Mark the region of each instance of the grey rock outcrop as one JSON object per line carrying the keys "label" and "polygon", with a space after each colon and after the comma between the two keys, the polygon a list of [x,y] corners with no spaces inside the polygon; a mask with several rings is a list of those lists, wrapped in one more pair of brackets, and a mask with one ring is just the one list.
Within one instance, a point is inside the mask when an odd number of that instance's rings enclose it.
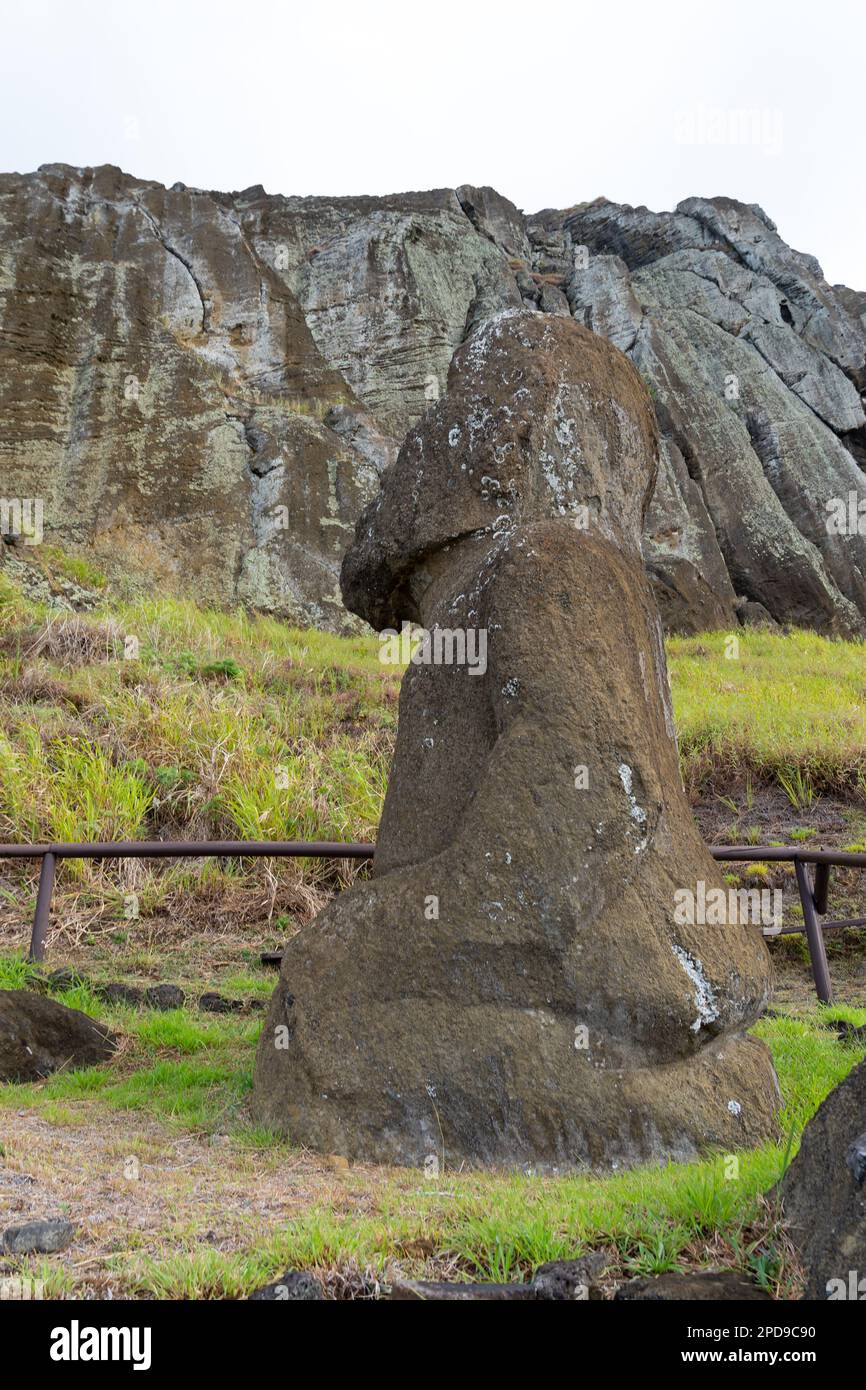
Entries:
{"label": "grey rock outcrop", "polygon": [[866,610],[866,539],[857,529],[836,534],[828,524],[830,499],[866,498],[861,462],[866,435],[862,393],[866,387],[866,320],[863,297],[827,284],[816,261],[788,248],[763,210],[724,198],[690,199],[668,215],[598,201],[544,219],[564,233],[573,257],[580,246],[587,268],[572,271],[568,291],[574,312],[630,353],[653,394],[663,438],[662,466],[645,533],[645,557],[667,627],[689,628],[731,622],[739,600],[760,603],[774,619],[843,634],[863,633]]}
{"label": "grey rock outcrop", "polygon": [[736,1270],[685,1272],[671,1271],[658,1276],[634,1279],[620,1286],[615,1295],[615,1301],[662,1301],[666,1302],[693,1301],[770,1301],[771,1295]]}
{"label": "grey rock outcrop", "polygon": [[447,393],[409,434],[376,499],[361,517],[341,574],[346,604],[378,630],[417,621],[432,635],[485,638],[485,662],[449,657],[412,663],[402,683],[397,743],[378,839],[373,879],[342,894],[284,947],[280,980],[259,1042],[252,1097],[256,1117],[303,1145],[365,1161],[603,1168],[758,1143],[774,1133],[778,1093],[769,1053],[745,1032],[767,1002],[769,961],[757,927],[676,922],[675,890],[722,883],[699,835],[680,783],[660,625],[640,554],[642,519],[657,467],[657,434],[651,403],[635,369],[617,349],[568,318],[509,309],[480,328],[453,358]]}
{"label": "grey rock outcrop", "polygon": [[31,175],[0,175],[0,498],[42,497],[47,539],[85,549],[105,570],[218,604],[240,603],[299,622],[337,628],[351,622],[339,600],[338,568],[355,523],[406,433],[442,392],[453,354],[485,319],[516,305],[578,320],[629,354],[650,387],[662,433],[661,467],[645,521],[644,555],[666,627],[688,630],[734,623],[757,603],[776,621],[800,623],[831,633],[866,633],[866,536],[828,529],[828,501],[866,498],[862,469],[866,462],[866,294],[826,283],[815,259],[789,249],[761,209],[722,198],[686,200],[671,214],[597,201],[528,217],[492,188],[468,186],[374,198],[282,197],[257,187],[229,194],[145,182],[107,166],[91,170],[50,164]]}
{"label": "grey rock outcrop", "polygon": [[65,1249],[74,1239],[75,1229],[71,1222],[62,1218],[51,1218],[30,1221],[20,1226],[7,1228],[0,1237],[0,1250],[10,1255],[19,1256],[37,1253],[52,1254]]}
{"label": "grey rock outcrop", "polygon": [[806,1272],[805,1298],[866,1301],[866,1062],[860,1062],[826,1098],[804,1130],[799,1151],[776,1189],[790,1235],[798,1250]]}
{"label": "grey rock outcrop", "polygon": [[83,548],[111,574],[140,575],[166,592],[193,592],[206,603],[241,603],[303,623],[332,627],[347,623],[337,585],[341,557],[358,515],[396,451],[395,439],[437,394],[469,323],[520,297],[501,252],[475,230],[452,191],[394,199],[283,199],[256,189],[230,196],[140,181],[109,167],[86,171],[53,164],[30,176],[0,175],[0,497],[43,498],[45,539]]}

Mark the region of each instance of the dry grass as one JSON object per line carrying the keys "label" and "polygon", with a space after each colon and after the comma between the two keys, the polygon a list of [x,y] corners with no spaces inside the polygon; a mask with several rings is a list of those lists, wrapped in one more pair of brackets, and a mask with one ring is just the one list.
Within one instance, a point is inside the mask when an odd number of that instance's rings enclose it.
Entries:
{"label": "dry grass", "polygon": [[43,624],[33,632],[9,635],[4,639],[5,651],[16,650],[24,661],[43,658],[62,667],[72,667],[116,660],[123,656],[123,634],[118,623],[112,620],[93,621],[77,613],[61,613],[47,618]]}

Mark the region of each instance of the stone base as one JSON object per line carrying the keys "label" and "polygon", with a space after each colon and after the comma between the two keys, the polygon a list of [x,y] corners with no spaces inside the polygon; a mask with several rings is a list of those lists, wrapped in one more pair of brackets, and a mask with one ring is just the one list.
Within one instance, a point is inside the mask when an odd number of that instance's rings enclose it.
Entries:
{"label": "stone base", "polygon": [[[594,1064],[591,1054],[575,1050],[572,1022],[533,1010],[518,1011],[484,1006],[463,1009],[458,1020],[447,1002],[385,1002],[363,1013],[367,1025],[356,1033],[350,1015],[333,1015],[326,1000],[302,1014],[297,1001],[286,1007],[287,989],[277,991],[259,1047],[253,1103],[255,1119],[287,1135],[294,1143],[355,1161],[414,1166],[530,1167],[537,1172],[623,1168],[647,1162],[689,1161],[712,1149],[730,1152],[777,1138],[775,1115],[781,1098],[765,1044],[744,1035],[730,1036],[672,1064],[617,1070]],[[284,1025],[290,1032],[286,1049],[278,1047],[275,1032]]]}

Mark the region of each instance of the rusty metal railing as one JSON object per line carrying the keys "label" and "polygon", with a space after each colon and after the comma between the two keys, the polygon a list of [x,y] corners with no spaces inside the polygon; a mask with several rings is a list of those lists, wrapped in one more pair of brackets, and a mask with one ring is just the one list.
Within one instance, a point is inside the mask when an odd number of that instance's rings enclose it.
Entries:
{"label": "rusty metal railing", "polygon": [[[852,927],[866,927],[866,918],[837,919],[820,922],[818,918],[827,914],[831,866],[866,868],[866,854],[848,851],[797,848],[782,846],[712,846],[709,851],[718,862],[793,862],[803,914],[803,927],[794,924],[771,934],[806,933],[817,996],[821,1002],[832,1003],[833,992],[823,935],[824,931]],[[814,866],[814,876],[810,878],[809,865]]]}
{"label": "rusty metal railing", "polygon": [[[0,858],[38,859],[42,860],[28,959],[37,963],[44,959],[57,859],[70,858],[97,860],[131,858],[201,858],[300,857],[372,860],[376,852],[374,843],[246,841],[119,841],[108,842],[19,845],[0,844]],[[831,866],[866,868],[866,853],[785,846],[746,846],[708,846],[713,858],[721,862],[793,862],[803,913],[803,926],[794,924],[766,934],[806,933],[817,996],[823,1002],[832,1002],[833,995],[823,933],[835,929],[866,926],[866,917],[818,921],[827,914]],[[814,866],[814,877],[810,876],[809,866]]]}
{"label": "rusty metal railing", "polygon": [[119,841],[115,842],[63,843],[32,845],[0,845],[0,858],[10,857],[42,860],[28,959],[39,963],[44,957],[57,860],[63,858],[100,860],[130,858],[188,858],[311,857],[341,859],[372,859],[375,849],[374,844],[331,842],[180,841]]}

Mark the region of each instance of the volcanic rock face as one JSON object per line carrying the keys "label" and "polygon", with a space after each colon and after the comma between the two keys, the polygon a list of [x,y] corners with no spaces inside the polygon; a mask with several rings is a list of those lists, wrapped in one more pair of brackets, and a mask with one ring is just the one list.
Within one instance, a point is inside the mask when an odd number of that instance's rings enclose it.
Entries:
{"label": "volcanic rock face", "polygon": [[667,626],[685,628],[727,622],[734,595],[762,604],[774,618],[837,633],[863,633],[866,608],[866,540],[856,526],[839,533],[829,526],[829,500],[866,497],[861,468],[866,421],[861,394],[866,386],[866,297],[827,285],[816,260],[788,249],[762,209],[723,198],[691,198],[667,215],[598,201],[554,218],[566,243],[588,248],[588,271],[574,270],[567,291],[573,312],[629,352],[653,393],[662,433],[662,468],[646,527],[645,554]]}
{"label": "volcanic rock face", "polygon": [[599,1167],[694,1154],[704,1145],[742,1146],[770,1136],[778,1091],[764,1045],[743,1036],[768,994],[768,958],[757,926],[675,925],[675,891],[720,883],[681,791],[659,620],[640,555],[641,524],[658,463],[652,402],[625,356],[568,318],[513,309],[484,324],[454,356],[446,395],[411,431],[375,502],[365,511],[343,566],[346,604],[378,629],[419,621],[435,637],[475,634],[486,660],[413,662],[403,682],[397,747],[378,842],[374,879],[340,896],[288,945],[257,1058],[253,1103],[258,1117],[313,1148],[378,1161]]}
{"label": "volcanic rock face", "polygon": [[0,498],[43,499],[45,539],[84,546],[110,573],[142,574],[164,591],[193,592],[206,603],[245,603],[302,622],[334,627],[346,621],[337,585],[341,556],[363,505],[377,490],[379,473],[397,453],[389,431],[404,433],[396,402],[417,416],[442,381],[470,316],[520,299],[501,253],[476,233],[453,192],[400,201],[268,199],[259,189],[232,198],[142,182],[109,167],[82,171],[47,165],[37,176],[0,176]]}
{"label": "volcanic rock face", "polygon": [[404,436],[444,387],[452,356],[478,325],[505,308],[523,305],[558,318],[573,316],[629,354],[649,384],[661,428],[661,465],[644,526],[644,553],[666,627],[690,630],[733,624],[760,604],[773,618],[840,633],[866,633],[866,539],[855,526],[828,530],[828,501],[866,498],[860,465],[866,458],[866,296],[825,282],[816,261],[787,248],[762,210],[719,198],[686,200],[673,214],[598,202],[527,217],[493,189],[465,187],[379,198],[292,198],[253,189],[227,195],[139,181],[111,167],[80,170],[49,164],[34,175],[0,175],[0,498],[43,498],[47,539],[84,547],[105,568],[221,604],[238,602],[324,627],[347,622],[336,585],[340,561],[355,522]]}

